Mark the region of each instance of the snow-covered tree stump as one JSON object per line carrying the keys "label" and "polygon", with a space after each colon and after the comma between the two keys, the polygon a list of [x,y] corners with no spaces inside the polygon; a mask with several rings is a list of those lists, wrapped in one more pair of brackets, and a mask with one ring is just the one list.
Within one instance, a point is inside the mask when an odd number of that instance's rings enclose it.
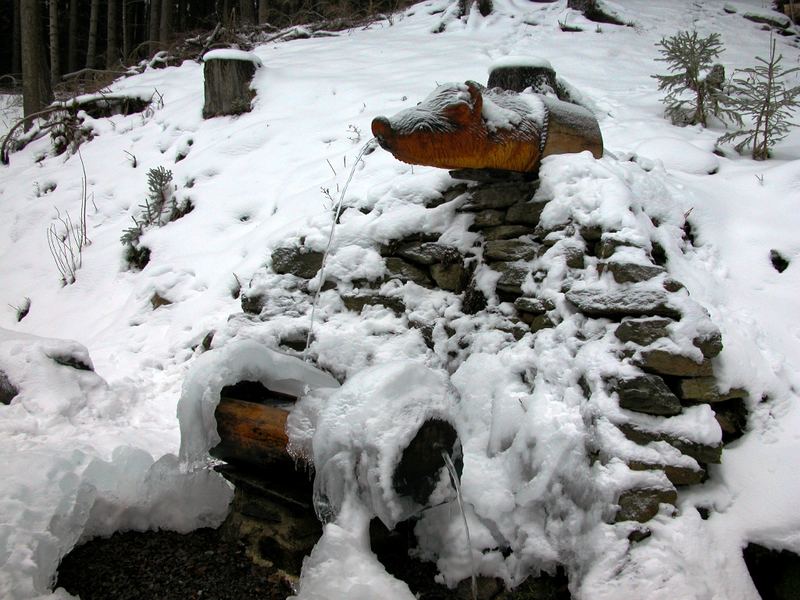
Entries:
{"label": "snow-covered tree stump", "polygon": [[251,87],[252,79],[256,71],[263,63],[254,54],[232,49],[220,49],[206,53],[203,58],[204,64],[204,88],[205,96],[203,112],[203,118],[210,118],[225,115],[236,115],[251,111],[251,102],[256,93]]}
{"label": "snow-covered tree stump", "polygon": [[517,92],[521,92],[530,87],[534,93],[549,95],[557,95],[557,87],[556,74],[550,62],[543,59],[523,58],[515,59],[511,58],[496,62],[492,67],[487,84],[489,88],[498,87],[502,89]]}

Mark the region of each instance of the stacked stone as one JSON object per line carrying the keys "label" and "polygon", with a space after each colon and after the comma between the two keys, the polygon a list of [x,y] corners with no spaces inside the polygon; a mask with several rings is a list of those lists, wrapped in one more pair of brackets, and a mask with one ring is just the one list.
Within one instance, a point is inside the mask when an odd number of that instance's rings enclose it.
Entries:
{"label": "stacked stone", "polygon": [[[472,183],[459,183],[426,206],[431,209],[446,202],[455,202],[454,216],[471,216],[468,234],[477,239],[468,251],[441,242],[437,233],[419,233],[378,246],[385,263],[385,276],[375,281],[324,282],[325,289],[339,287],[345,308],[359,313],[366,305],[382,305],[403,316],[407,311],[400,295],[381,294],[377,289],[387,281],[412,282],[431,290],[439,289],[461,295],[462,312],[467,315],[481,312],[492,304],[477,284],[476,271],[489,269],[495,272],[495,295],[498,301],[513,303],[517,316],[510,331],[519,340],[524,334],[552,327],[568,315],[576,313],[608,323],[619,343],[614,347],[621,365],[636,366],[637,375],[605,381],[603,392],[617,398],[621,412],[614,424],[629,441],[642,446],[666,442],[683,456],[683,460],[648,462],[625,456],[613,456],[601,447],[598,451],[601,460],[622,459],[633,471],[663,472],[665,485],[625,489],[619,497],[615,521],[647,521],[658,513],[660,503],[676,504],[678,487],[702,483],[707,477],[707,465],[721,462],[722,444],[713,445],[671,434],[651,425],[646,428],[625,416],[629,411],[665,420],[683,413],[685,407],[706,404],[713,408],[725,443],[742,435],[746,419],[745,390],[719,390],[711,362],[722,350],[721,335],[706,316],[703,331],[694,338],[692,348],[683,348],[670,335],[683,324],[682,308],[689,302],[695,312],[705,316],[705,311],[690,300],[683,285],[668,276],[665,251],[655,242],[648,248],[638,246],[619,232],[567,222],[547,228],[539,222],[548,200],[535,196],[540,182],[482,172],[453,172],[454,179],[472,179]],[[318,275],[323,255],[302,246],[279,248],[272,253],[272,271],[308,280]],[[545,289],[541,284],[558,264],[561,289]],[[587,385],[586,394],[589,399],[593,392]]]}

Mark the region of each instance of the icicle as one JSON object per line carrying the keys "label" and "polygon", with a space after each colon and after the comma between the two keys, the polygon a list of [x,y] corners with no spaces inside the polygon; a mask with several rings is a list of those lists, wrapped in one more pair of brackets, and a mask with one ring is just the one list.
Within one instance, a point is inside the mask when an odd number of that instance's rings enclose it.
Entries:
{"label": "icicle", "polygon": [[471,569],[471,588],[473,600],[477,600],[477,590],[476,571],[472,552],[472,548],[468,524],[464,507],[458,473],[448,453],[442,450],[442,456],[454,487],[459,507],[463,520],[466,535],[467,547],[467,552],[469,557]]}
{"label": "icicle", "polygon": [[378,144],[377,139],[373,137],[362,147],[354,163],[347,180],[341,193],[334,212],[334,216],[326,248],[324,252],[320,270],[318,286],[313,301],[310,321],[306,344],[303,354],[303,360],[308,361],[308,352],[312,341],[315,316],[319,296],[325,281],[325,267],[328,255],[333,242],[335,228],[340,216],[345,196],[349,185],[354,175],[355,171],[363,156],[372,152]]}

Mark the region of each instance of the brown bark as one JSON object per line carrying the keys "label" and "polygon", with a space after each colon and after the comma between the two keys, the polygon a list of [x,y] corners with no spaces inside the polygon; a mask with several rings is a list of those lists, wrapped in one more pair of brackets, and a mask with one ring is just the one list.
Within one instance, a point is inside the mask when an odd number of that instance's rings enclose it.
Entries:
{"label": "brown bark", "polygon": [[267,0],[258,0],[258,24],[266,23],[268,20],[269,12],[269,8]]}
{"label": "brown bark", "polygon": [[119,62],[120,57],[119,38],[119,6],[120,0],[108,0],[107,13],[107,40],[106,63],[106,67],[110,69],[116,66]]}
{"label": "brown bark", "polygon": [[87,68],[96,68],[97,41],[97,35],[100,5],[100,0],[92,0],[91,4],[89,26],[89,30],[86,65]]}
{"label": "brown bark", "polygon": [[[38,112],[52,101],[52,94],[45,54],[45,46],[43,42],[41,31],[42,22],[39,2],[33,1],[24,1],[20,5],[21,61],[23,80],[23,108],[25,116]],[[30,128],[32,122],[27,122],[25,126],[26,130]]]}
{"label": "brown bark", "polygon": [[49,21],[48,28],[49,32],[50,70],[51,85],[54,86],[60,81],[61,72],[60,65],[60,52],[59,35],[58,0],[49,0]]}
{"label": "brown bark", "polygon": [[67,58],[68,72],[74,72],[79,68],[78,61],[78,47],[77,43],[78,31],[78,8],[79,0],[70,0],[68,30],[68,56]]}
{"label": "brown bark", "polygon": [[287,459],[286,447],[288,440],[285,429],[288,412],[286,408],[231,398],[221,398],[215,413],[217,431],[221,439],[220,443],[211,450],[211,455],[227,462],[264,466],[274,462],[281,462]]}
{"label": "brown bark", "polygon": [[159,40],[163,46],[168,46],[172,33],[173,11],[174,5],[173,0],[161,0],[161,18],[159,32]]}
{"label": "brown bark", "polygon": [[251,100],[256,93],[249,87],[257,67],[251,62],[240,60],[213,59],[205,62],[204,69],[204,96],[203,118],[210,118],[223,115],[235,115],[250,111]]}

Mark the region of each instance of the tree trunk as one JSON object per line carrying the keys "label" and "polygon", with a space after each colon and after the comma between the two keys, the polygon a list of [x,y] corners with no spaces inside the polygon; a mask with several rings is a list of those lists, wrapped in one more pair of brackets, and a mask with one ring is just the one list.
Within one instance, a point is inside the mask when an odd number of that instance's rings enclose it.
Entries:
{"label": "tree trunk", "polygon": [[258,0],[258,24],[266,23],[268,20],[269,9],[267,0]]}
{"label": "tree trunk", "polygon": [[79,0],[70,0],[68,31],[68,72],[73,72],[77,71],[79,67],[78,62],[78,46],[77,42],[78,32],[78,8]]}
{"label": "tree trunk", "polygon": [[[52,91],[50,85],[41,30],[42,24],[39,1],[26,0],[20,4],[21,57],[23,80],[23,105],[24,115],[27,116],[40,111],[52,101]],[[25,124],[25,130],[29,129],[33,123],[29,122]]]}
{"label": "tree trunk", "polygon": [[95,68],[96,64],[97,40],[97,35],[99,16],[99,6],[100,0],[92,0],[91,5],[89,25],[89,30],[86,65],[87,68]]}
{"label": "tree trunk", "polygon": [[244,25],[253,25],[255,21],[255,14],[253,0],[240,0],[239,4],[240,8],[241,22]]}
{"label": "tree trunk", "polygon": [[156,50],[159,37],[161,17],[161,0],[150,0],[150,11],[149,34],[148,38],[151,43],[150,48],[151,53]]}
{"label": "tree trunk", "polygon": [[204,71],[204,96],[203,119],[211,118],[224,115],[238,115],[251,110],[251,101],[255,94],[250,85],[257,68],[254,63],[246,60],[226,59],[205,60]]}
{"label": "tree trunk", "polygon": [[49,0],[49,28],[50,62],[50,75],[51,87],[57,85],[60,80],[61,75],[60,68],[59,28],[58,8],[59,0]]}
{"label": "tree trunk", "polygon": [[161,18],[159,32],[159,40],[164,47],[168,46],[172,32],[173,0],[161,0]]}
{"label": "tree trunk", "polygon": [[107,25],[107,41],[106,64],[106,69],[111,69],[118,65],[120,56],[119,39],[118,33],[119,29],[119,4],[120,0],[108,0]]}
{"label": "tree trunk", "polygon": [[178,5],[178,12],[179,16],[178,25],[178,30],[183,33],[189,30],[188,23],[188,0],[179,0]]}
{"label": "tree trunk", "polygon": [[132,31],[130,15],[130,10],[128,4],[128,0],[122,0],[121,15],[122,39],[123,37],[122,50],[122,55],[123,63],[128,61],[131,48]]}
{"label": "tree trunk", "polygon": [[14,12],[13,21],[12,44],[12,54],[11,69],[12,73],[17,74],[21,73],[22,69],[21,64],[21,30],[20,25],[21,21],[20,14],[21,10],[20,5],[20,0],[14,0],[13,6]]}

